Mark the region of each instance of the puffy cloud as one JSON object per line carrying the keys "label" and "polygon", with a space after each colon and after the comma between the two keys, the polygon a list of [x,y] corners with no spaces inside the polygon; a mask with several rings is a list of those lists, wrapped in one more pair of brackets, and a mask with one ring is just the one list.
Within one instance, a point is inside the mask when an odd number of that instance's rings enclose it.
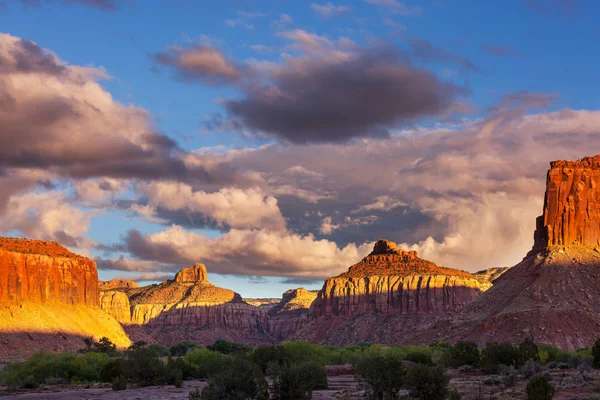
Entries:
{"label": "puffy cloud", "polygon": [[164,231],[150,235],[144,235],[135,230],[129,232],[125,242],[127,250],[140,259],[158,261],[163,263],[182,264],[186,265],[201,262],[205,263],[211,272],[229,274],[322,278],[345,270],[370,252],[373,243],[366,243],[359,246],[351,243],[341,249],[335,242],[315,239],[312,235],[301,236],[290,232],[286,233],[263,230],[231,230],[227,233],[214,239],[204,235],[188,231],[179,226],[174,226]]}
{"label": "puffy cloud", "polygon": [[277,199],[271,196],[266,196],[260,188],[239,189],[235,188],[223,188],[217,192],[209,193],[202,191],[194,191],[190,185],[176,182],[152,182],[139,184],[136,189],[146,197],[150,205],[160,207],[172,211],[182,211],[190,213],[198,213],[214,220],[220,225],[224,224],[233,228],[259,228],[280,230],[285,228],[285,221],[277,204]]}
{"label": "puffy cloud", "polygon": [[323,17],[328,18],[337,15],[345,13],[350,11],[350,7],[342,5],[336,5],[330,2],[323,4],[318,4],[312,3],[310,6],[314,11]]}
{"label": "puffy cloud", "polygon": [[336,225],[332,223],[332,218],[329,216],[324,218],[320,228],[320,233],[324,235],[330,235],[334,231],[340,227],[340,225]]}
{"label": "puffy cloud", "polygon": [[185,80],[200,80],[209,84],[219,84],[235,82],[240,79],[242,74],[238,66],[234,65],[232,61],[226,59],[224,55],[218,50],[207,45],[199,45],[191,48],[185,48],[177,46],[172,46],[168,48],[163,52],[157,53],[152,56],[153,60],[157,63],[167,66],[172,66],[181,78]]}
{"label": "puffy cloud", "polygon": [[152,129],[150,118],[144,110],[133,106],[125,106],[117,102],[97,83],[97,79],[109,77],[103,69],[67,65],[51,53],[41,48],[32,42],[0,33],[0,167],[44,169],[58,174],[79,177],[109,176],[114,177],[139,177],[184,176],[186,172],[182,162],[172,154],[177,145],[170,139],[158,134]]}
{"label": "puffy cloud", "polygon": [[382,195],[377,197],[376,197],[374,202],[361,206],[357,209],[352,211],[353,214],[364,212],[368,212],[376,210],[390,211],[398,207],[405,207],[409,205],[404,202],[396,199],[387,195]]}

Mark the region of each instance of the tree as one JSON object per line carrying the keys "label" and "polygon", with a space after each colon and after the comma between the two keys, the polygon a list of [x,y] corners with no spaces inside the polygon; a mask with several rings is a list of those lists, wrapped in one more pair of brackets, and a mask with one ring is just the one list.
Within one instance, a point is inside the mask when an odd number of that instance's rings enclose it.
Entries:
{"label": "tree", "polygon": [[486,372],[493,373],[497,373],[500,365],[517,367],[519,363],[519,354],[517,349],[509,342],[495,343],[497,342],[489,342],[482,351],[481,356],[481,365]]}
{"label": "tree", "polygon": [[244,344],[230,342],[220,339],[216,341],[215,340],[214,344],[207,346],[207,349],[224,354],[229,355],[233,355],[246,354],[250,351],[250,347]]}
{"label": "tree", "polygon": [[531,360],[535,362],[539,362],[540,360],[539,349],[532,338],[526,338],[518,347],[518,351],[519,365],[524,365],[527,361]]}
{"label": "tree", "polygon": [[104,353],[112,353],[112,352],[116,351],[116,346],[110,339],[106,337],[102,337],[97,343],[94,343],[94,351]]}
{"label": "tree", "polygon": [[527,400],[552,400],[555,391],[553,386],[549,383],[548,379],[542,376],[536,376],[531,379],[526,388]]}
{"label": "tree", "polygon": [[382,400],[394,399],[398,392],[402,386],[404,375],[404,370],[402,360],[398,358],[389,357],[385,357],[381,355],[367,355],[356,363],[354,367],[356,378],[364,389],[366,398],[369,399],[384,399]]}
{"label": "tree", "polygon": [[600,368],[600,339],[598,339],[595,343],[592,348],[593,364],[594,368]]}
{"label": "tree", "polygon": [[453,367],[459,367],[463,365],[478,366],[480,362],[480,356],[479,349],[476,343],[470,342],[459,341],[454,345],[450,351],[449,365]]}
{"label": "tree", "polygon": [[186,340],[171,346],[169,351],[171,356],[177,357],[178,356],[184,356],[190,351],[194,349],[199,347],[197,343],[192,341]]}
{"label": "tree", "polygon": [[327,378],[324,367],[318,363],[308,362],[277,369],[277,374],[272,377],[273,381],[272,390],[274,400],[286,400],[290,399],[297,400],[308,400],[312,398],[312,391],[316,389],[322,389],[327,388]]}
{"label": "tree", "polygon": [[235,359],[228,367],[213,375],[209,378],[209,382],[202,392],[202,400],[267,400],[269,396],[268,391],[268,385],[260,368],[255,364],[245,360]]}
{"label": "tree", "polygon": [[431,400],[444,399],[448,393],[448,384],[450,379],[443,367],[437,366],[430,366],[422,364],[418,364],[408,369],[405,380],[405,386],[409,391],[412,398],[416,398],[422,400]]}

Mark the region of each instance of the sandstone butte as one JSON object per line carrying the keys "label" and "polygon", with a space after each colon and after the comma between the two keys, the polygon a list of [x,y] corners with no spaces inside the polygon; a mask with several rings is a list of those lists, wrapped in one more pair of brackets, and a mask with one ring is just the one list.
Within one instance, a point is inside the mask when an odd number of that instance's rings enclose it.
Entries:
{"label": "sandstone butte", "polygon": [[532,337],[538,342],[552,344],[565,349],[573,349],[592,345],[600,334],[600,255],[598,246],[600,238],[600,155],[575,161],[553,161],[548,172],[543,212],[537,219],[533,248],[520,263],[510,269],[496,280],[493,287],[466,307],[458,317],[442,321],[413,339],[415,343],[444,339],[453,340],[473,340],[482,344],[488,341],[519,341],[526,337]]}
{"label": "sandstone butte", "polygon": [[275,340],[284,340],[291,337],[308,322],[308,314],[310,306],[317,297],[318,291],[311,290],[307,290],[303,288],[297,288],[284,292],[280,301],[268,310],[269,320],[269,331]]}
{"label": "sandstone butte", "polygon": [[8,355],[18,350],[26,354],[38,349],[73,350],[83,347],[82,337],[92,336],[98,339],[103,336],[108,337],[120,346],[128,346],[130,341],[117,321],[99,309],[97,272],[95,263],[88,259],[74,254],[55,242],[22,239],[0,238],[0,355]]}
{"label": "sandstone butte", "polygon": [[268,316],[263,310],[245,303],[239,294],[227,289],[215,286],[209,282],[206,267],[202,264],[196,264],[177,273],[175,279],[165,281],[160,284],[139,288],[118,287],[112,290],[100,291],[101,308],[123,323],[126,330],[132,339],[138,339],[167,344],[171,344],[184,340],[194,340],[203,344],[210,344],[219,339],[223,339],[253,344],[271,343],[273,341],[269,332]]}
{"label": "sandstone butte", "polygon": [[467,272],[438,266],[431,262],[419,258],[416,251],[406,251],[399,249],[395,243],[385,240],[378,240],[375,244],[372,252],[358,263],[350,267],[347,272],[326,280],[316,299],[311,305],[308,317],[310,321],[296,333],[296,338],[337,345],[357,343],[363,341],[369,341],[381,343],[396,343],[404,341],[407,335],[435,321],[440,315],[461,310],[465,305],[479,296],[482,291],[480,282],[471,274]]}

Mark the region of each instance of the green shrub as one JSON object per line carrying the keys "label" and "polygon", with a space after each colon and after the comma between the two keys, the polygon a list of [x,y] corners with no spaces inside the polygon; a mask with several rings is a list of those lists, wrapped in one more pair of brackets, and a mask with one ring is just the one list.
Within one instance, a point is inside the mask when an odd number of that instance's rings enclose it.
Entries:
{"label": "green shrub", "polygon": [[299,400],[307,400],[312,398],[312,391],[316,389],[323,389],[327,388],[327,378],[324,367],[317,363],[311,362],[279,368],[276,375],[272,376],[273,380],[272,391],[274,400],[286,400],[290,399]]}
{"label": "green shrub", "polygon": [[455,389],[449,393],[448,399],[451,400],[461,400],[462,398],[461,394]]}
{"label": "green shrub", "polygon": [[450,351],[449,360],[449,365],[456,368],[465,365],[478,366],[480,362],[480,354],[479,349],[476,343],[472,342],[467,342],[459,341],[454,345]]}
{"label": "green shrub", "polygon": [[282,350],[279,346],[258,346],[253,349],[250,355],[250,359],[256,364],[260,367],[263,373],[267,373],[267,369],[268,369],[270,365],[283,365]]}
{"label": "green shrub", "polygon": [[113,380],[121,376],[125,376],[127,372],[126,373],[126,368],[124,360],[120,359],[114,359],[104,365],[104,366],[100,373],[99,377],[102,382],[113,382]]}
{"label": "green shrub", "polygon": [[227,365],[230,361],[231,357],[218,352],[211,351],[204,348],[197,348],[185,356],[185,363],[191,368],[193,377],[200,379],[207,379],[211,373],[216,373],[227,367]]}
{"label": "green shrub", "polygon": [[92,349],[92,351],[96,352],[105,353],[111,353],[116,351],[116,346],[110,339],[106,337],[102,337],[99,341],[99,342],[93,344]]}
{"label": "green shrub", "polygon": [[190,364],[186,363],[184,359],[180,358],[172,359],[174,358],[169,358],[167,364],[167,369],[170,370],[172,369],[177,370],[177,369],[181,371],[183,380],[190,378],[195,376],[195,370]]}
{"label": "green shrub", "polygon": [[225,341],[226,340],[217,340],[214,344],[207,346],[207,349],[216,352],[227,355],[241,355],[250,353],[251,348],[250,346],[243,344]]}
{"label": "green shrub", "polygon": [[280,356],[280,364],[284,365],[288,365],[306,362],[315,362],[324,365],[333,365],[341,363],[340,354],[338,349],[312,344],[308,342],[303,342],[298,341],[294,342],[288,342],[284,343],[279,346]]}
{"label": "green shrub", "polygon": [[153,352],[158,356],[161,357],[165,357],[170,355],[170,349],[166,347],[159,344],[152,344],[146,347]]}
{"label": "green shrub", "polygon": [[129,379],[133,382],[141,386],[147,386],[159,384],[164,382],[166,377],[166,369],[164,363],[150,350],[146,348],[141,348],[127,353],[126,368]]}
{"label": "green shrub", "polygon": [[219,372],[210,376],[208,386],[203,389],[201,396],[202,400],[267,400],[269,396],[268,389],[268,385],[260,368],[255,364],[249,361],[235,358],[229,366],[223,369]]}
{"label": "green shrub", "polygon": [[393,357],[385,357],[381,355],[368,355],[360,360],[354,367],[355,374],[357,380],[365,391],[365,398],[370,399],[394,399],[403,384],[404,372],[403,364],[401,359]]}
{"label": "green shrub", "polygon": [[405,380],[405,385],[412,397],[422,400],[431,400],[444,399],[448,393],[448,385],[450,378],[443,367],[437,366],[430,366],[419,364],[408,369]]}
{"label": "green shrub", "polygon": [[529,400],[552,400],[555,391],[553,387],[549,382],[548,379],[542,376],[536,376],[530,380],[526,388],[527,398]]}
{"label": "green shrub", "polygon": [[169,351],[171,356],[177,357],[180,356],[185,356],[186,354],[194,349],[199,347],[198,343],[191,341],[187,340],[176,344],[170,347]]}
{"label": "green shrub", "polygon": [[499,343],[491,342],[486,344],[485,348],[481,351],[481,367],[488,373],[498,373],[500,365],[511,366],[518,366],[519,355],[517,349],[509,342],[505,342]]}
{"label": "green shrub", "polygon": [[114,391],[118,391],[127,389],[127,379],[124,375],[120,375],[112,379],[112,390]]}
{"label": "green shrub", "polygon": [[410,361],[418,364],[433,365],[432,359],[430,355],[424,353],[418,352],[408,352],[404,358],[404,360]]}

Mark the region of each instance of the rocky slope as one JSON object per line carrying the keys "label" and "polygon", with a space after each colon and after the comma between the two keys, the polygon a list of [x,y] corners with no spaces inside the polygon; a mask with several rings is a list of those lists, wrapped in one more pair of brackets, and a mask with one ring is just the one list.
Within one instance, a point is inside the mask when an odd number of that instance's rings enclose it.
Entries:
{"label": "rocky slope", "polygon": [[93,336],[97,339],[106,335],[119,346],[128,346],[130,342],[120,325],[112,318],[99,309],[97,269],[93,261],[74,254],[54,242],[20,239],[0,238],[0,344],[0,354],[7,354],[19,350],[27,354],[38,349],[77,349],[83,347],[82,337]]}
{"label": "rocky slope", "polygon": [[310,291],[303,288],[299,288],[289,290],[283,293],[281,300],[269,310],[269,330],[272,336],[277,340],[284,340],[292,336],[308,322],[308,314],[310,306],[317,297],[318,291]]}
{"label": "rocky slope", "polygon": [[350,344],[362,341],[370,341],[382,343],[392,343],[401,341],[410,333],[422,326],[432,323],[439,315],[460,310],[468,303],[478,297],[481,292],[480,283],[468,272],[438,266],[431,262],[419,258],[416,252],[398,249],[395,243],[384,240],[378,240],[370,254],[358,263],[350,267],[348,271],[336,277],[327,279],[309,311],[309,322],[294,337],[308,339],[312,341],[333,344]]}
{"label": "rocky slope", "polygon": [[[136,289],[120,288],[101,293],[103,309],[126,324],[125,329],[135,339],[153,340],[165,344],[171,344],[185,339],[194,340],[204,344],[211,344],[217,339],[222,339],[255,344],[271,342],[267,313],[244,302],[240,295],[230,290],[217,287],[208,282],[206,267],[200,263],[179,271],[174,280],[166,280],[160,284]],[[129,305],[123,296],[127,297]]]}
{"label": "rocky slope", "polygon": [[566,349],[572,349],[591,345],[600,335],[600,254],[597,247],[600,236],[600,215],[597,203],[600,196],[600,155],[576,161],[554,161],[548,173],[543,215],[538,217],[533,248],[521,262],[510,269],[496,280],[493,287],[467,307],[458,317],[442,321],[416,338],[415,342],[442,338],[452,340],[466,339],[484,343],[488,341],[519,341],[531,335],[539,342],[553,344]]}
{"label": "rocky slope", "polygon": [[473,277],[480,283],[480,288],[485,291],[492,287],[495,280],[499,278],[503,274],[509,270],[509,267],[494,267],[487,269],[483,270],[473,273]]}

